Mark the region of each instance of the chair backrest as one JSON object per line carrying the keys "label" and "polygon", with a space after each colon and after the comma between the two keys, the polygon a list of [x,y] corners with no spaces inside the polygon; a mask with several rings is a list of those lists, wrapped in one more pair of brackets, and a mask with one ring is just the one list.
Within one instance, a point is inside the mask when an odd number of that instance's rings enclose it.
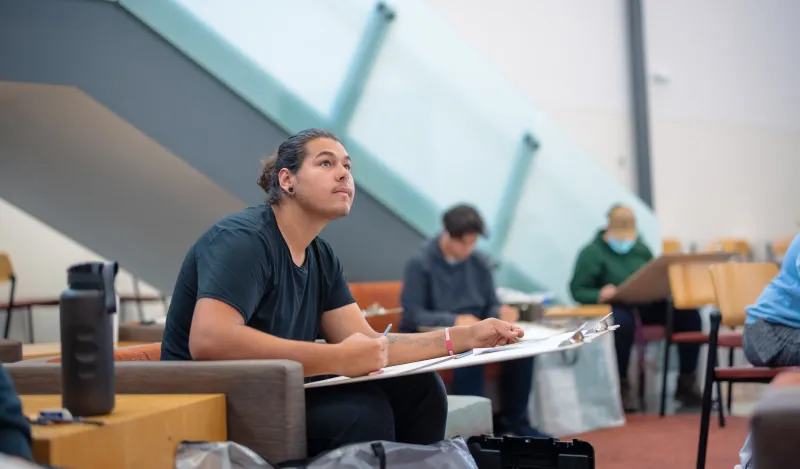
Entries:
{"label": "chair backrest", "polygon": [[771,252],[773,256],[777,259],[782,259],[786,252],[793,239],[794,238],[783,238],[774,241],[771,245]]}
{"label": "chair backrest", "polygon": [[14,274],[13,268],[11,263],[10,256],[5,252],[0,252],[0,283],[4,283],[9,282]]}
{"label": "chair backrest", "polygon": [[716,303],[716,298],[709,270],[710,262],[681,262],[669,264],[668,273],[673,304],[676,309],[696,309],[703,306]]}
{"label": "chair backrest", "polygon": [[708,251],[720,251],[734,253],[738,254],[738,256],[744,259],[750,259],[752,255],[752,252],[750,244],[746,239],[740,238],[726,238],[717,240],[709,244]]}
{"label": "chair backrest", "polygon": [[664,238],[662,241],[662,250],[664,254],[678,253],[682,252],[682,244],[678,239],[674,238]]}
{"label": "chair backrest", "polygon": [[746,308],[755,303],[764,289],[780,271],[775,263],[761,263],[729,262],[716,264],[710,266],[710,273],[716,296],[716,303],[722,318],[722,325],[733,327],[744,325],[746,316]]}
{"label": "chair backrest", "polygon": [[400,297],[402,290],[402,281],[391,281],[389,282],[362,282],[349,284],[350,289],[358,305],[363,310],[365,310],[378,303],[381,307],[388,309],[396,308],[400,306]]}

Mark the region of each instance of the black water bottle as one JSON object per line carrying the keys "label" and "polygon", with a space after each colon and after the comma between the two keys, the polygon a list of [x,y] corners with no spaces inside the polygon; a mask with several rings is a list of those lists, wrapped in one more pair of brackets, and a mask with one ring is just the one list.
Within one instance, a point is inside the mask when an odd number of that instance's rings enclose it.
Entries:
{"label": "black water bottle", "polygon": [[90,262],[73,265],[68,270],[68,289],[62,293],[60,300],[60,322],[62,362],[62,406],[70,411],[73,416],[93,416],[110,414],[115,407],[115,388],[112,314],[116,312],[115,279],[119,265],[115,262]]}

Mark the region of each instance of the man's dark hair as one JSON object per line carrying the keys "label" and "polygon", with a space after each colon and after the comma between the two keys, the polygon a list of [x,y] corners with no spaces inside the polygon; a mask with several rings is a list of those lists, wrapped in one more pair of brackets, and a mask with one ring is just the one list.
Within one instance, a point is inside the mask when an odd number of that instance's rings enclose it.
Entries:
{"label": "man's dark hair", "polygon": [[466,204],[461,204],[451,208],[444,213],[443,218],[443,223],[445,231],[452,237],[457,238],[471,234],[485,235],[485,226],[483,220],[475,208]]}
{"label": "man's dark hair", "polygon": [[274,205],[279,203],[284,191],[280,186],[277,175],[284,167],[294,174],[299,170],[306,156],[306,144],[318,138],[327,138],[341,143],[340,139],[330,132],[322,129],[313,128],[301,131],[291,136],[281,143],[275,154],[263,160],[257,183],[267,193],[267,204]]}

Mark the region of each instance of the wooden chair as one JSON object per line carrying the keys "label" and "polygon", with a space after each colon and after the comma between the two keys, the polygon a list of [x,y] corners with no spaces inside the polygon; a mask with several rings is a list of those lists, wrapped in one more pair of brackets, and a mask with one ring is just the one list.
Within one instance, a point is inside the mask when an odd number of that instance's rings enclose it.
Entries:
{"label": "wooden chair", "polygon": [[675,238],[664,238],[662,241],[662,250],[664,254],[679,253],[683,251],[681,241]]}
{"label": "wooden chair", "polygon": [[[662,382],[659,414],[662,418],[665,414],[666,402],[667,376],[670,356],[670,348],[672,344],[709,344],[709,334],[700,331],[690,332],[674,332],[674,318],[675,310],[699,309],[704,306],[716,303],[716,297],[709,271],[710,262],[688,262],[686,263],[673,263],[668,268],[671,295],[666,318],[666,345],[663,359]],[[720,334],[719,345],[730,348],[730,360],[732,365],[734,349],[742,346],[742,335],[740,331],[733,331]],[[721,400],[721,386],[718,382],[717,393],[720,397],[719,408],[720,425],[724,426],[724,413]]]}
{"label": "wooden chair", "polygon": [[372,328],[377,332],[383,333],[386,328],[389,324],[393,325],[393,332],[398,332],[402,315],[402,310],[400,306],[400,297],[402,290],[402,281],[391,281],[389,282],[362,282],[349,284],[350,289],[357,303],[362,310],[366,310],[376,305],[385,309],[384,314],[378,314],[367,316],[366,319]]}
{"label": "wooden chair", "polygon": [[749,241],[743,238],[723,238],[710,243],[707,247],[707,251],[719,251],[736,253],[741,260],[746,260],[751,261],[753,257],[753,253]]}
{"label": "wooden chair", "polygon": [[387,282],[358,282],[349,284],[351,292],[357,303],[362,310],[366,310],[376,304],[387,309],[395,309],[400,307],[400,297],[402,290],[402,281],[389,281]]}
{"label": "wooden chair", "polygon": [[784,238],[778,239],[768,244],[767,248],[769,255],[770,259],[774,262],[780,265],[785,254],[789,246],[793,240],[793,237]]}
{"label": "wooden chair", "polygon": [[7,314],[5,324],[3,337],[8,338],[10,332],[11,318],[12,313],[16,310],[23,309],[27,310],[27,332],[29,344],[34,342],[33,316],[33,306],[56,306],[60,303],[58,297],[32,299],[20,299],[15,296],[17,278],[14,272],[9,254],[0,251],[0,284],[9,283],[9,295],[7,303],[0,303],[0,310],[5,310]]}
{"label": "wooden chair", "polygon": [[16,285],[16,279],[9,255],[4,252],[0,252],[0,284],[9,283],[9,295],[6,307],[6,319],[4,329],[3,338],[8,340],[9,336],[11,319],[12,312],[14,308],[14,300]]}
{"label": "wooden chair", "polygon": [[714,382],[750,382],[769,383],[779,372],[795,369],[795,367],[774,368],[746,366],[741,366],[722,368],[716,367],[717,351],[719,344],[719,330],[721,325],[732,327],[743,326],[746,318],[746,307],[754,303],[763,290],[778,273],[778,267],[773,263],[742,263],[730,262],[709,266],[718,308],[711,316],[710,339],[706,371],[697,462],[697,469],[704,469],[705,465],[711,407],[712,403],[711,394]]}

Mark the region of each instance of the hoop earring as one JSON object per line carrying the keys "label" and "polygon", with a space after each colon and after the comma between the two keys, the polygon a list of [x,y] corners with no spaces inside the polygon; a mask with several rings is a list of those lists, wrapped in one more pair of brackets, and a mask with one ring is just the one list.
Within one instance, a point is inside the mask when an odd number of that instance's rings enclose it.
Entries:
{"label": "hoop earring", "polygon": [[294,191],[293,187],[290,187],[288,190],[289,193],[294,193]]}

